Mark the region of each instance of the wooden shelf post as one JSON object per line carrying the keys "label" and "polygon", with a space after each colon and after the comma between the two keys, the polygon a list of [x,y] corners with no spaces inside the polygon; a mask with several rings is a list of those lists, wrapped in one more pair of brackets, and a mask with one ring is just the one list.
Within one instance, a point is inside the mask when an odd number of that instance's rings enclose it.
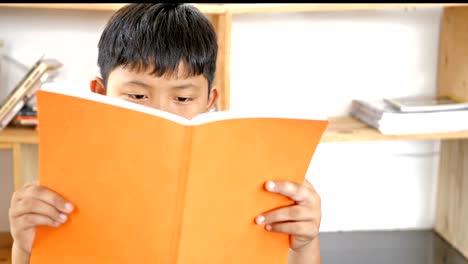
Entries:
{"label": "wooden shelf post", "polygon": [[217,103],[217,110],[219,111],[230,110],[230,67],[231,45],[232,14],[229,10],[225,12],[226,13],[214,15],[210,18],[215,28],[218,39],[218,54],[216,76],[214,82],[218,87],[219,95]]}
{"label": "wooden shelf post", "polygon": [[[437,198],[437,203],[435,227],[435,231],[438,233],[466,257],[468,258],[468,139],[458,139],[456,140],[443,140],[441,144]],[[439,95],[448,95],[460,100],[468,101],[468,26],[468,7],[446,7],[442,16],[441,25],[439,53],[438,78],[437,86]],[[468,120],[460,120],[460,122],[468,122]]]}
{"label": "wooden shelf post", "polygon": [[30,144],[14,143],[12,148],[13,152],[13,160],[14,186],[15,190],[19,189],[25,184],[38,179],[38,144]]}

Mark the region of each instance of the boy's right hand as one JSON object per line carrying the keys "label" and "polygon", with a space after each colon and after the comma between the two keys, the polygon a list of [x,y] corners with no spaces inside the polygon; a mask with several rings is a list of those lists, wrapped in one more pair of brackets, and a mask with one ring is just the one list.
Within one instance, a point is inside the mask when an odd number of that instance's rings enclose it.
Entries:
{"label": "boy's right hand", "polygon": [[46,226],[57,227],[66,222],[68,218],[68,214],[73,211],[73,206],[60,196],[52,191],[35,183],[31,183],[24,186],[13,194],[9,211],[10,230],[14,241],[14,250],[20,250],[25,254],[30,255],[35,235],[35,226]]}

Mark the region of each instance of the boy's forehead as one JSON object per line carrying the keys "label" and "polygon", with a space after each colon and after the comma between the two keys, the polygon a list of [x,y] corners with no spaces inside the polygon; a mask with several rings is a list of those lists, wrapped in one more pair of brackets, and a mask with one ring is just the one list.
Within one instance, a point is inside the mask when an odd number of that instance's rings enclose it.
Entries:
{"label": "boy's forehead", "polygon": [[112,71],[108,77],[108,83],[123,83],[132,81],[137,80],[149,83],[160,82],[179,83],[183,83],[190,82],[194,86],[198,86],[203,87],[208,85],[206,78],[202,74],[194,76],[190,76],[187,68],[184,63],[180,63],[177,69],[173,72],[168,72],[161,76],[154,73],[154,65],[149,65],[144,68],[134,68],[122,66],[117,67]]}
{"label": "boy's forehead", "polygon": [[[161,76],[160,77],[161,78],[175,80],[181,79],[180,80],[186,79],[191,77],[193,77],[189,75],[189,71],[187,66],[185,62],[181,61],[178,65],[176,69],[174,71],[168,70]],[[155,72],[157,72],[154,64],[149,64],[149,65],[138,67],[120,67],[122,71],[126,72],[130,74],[149,77],[159,77]]]}

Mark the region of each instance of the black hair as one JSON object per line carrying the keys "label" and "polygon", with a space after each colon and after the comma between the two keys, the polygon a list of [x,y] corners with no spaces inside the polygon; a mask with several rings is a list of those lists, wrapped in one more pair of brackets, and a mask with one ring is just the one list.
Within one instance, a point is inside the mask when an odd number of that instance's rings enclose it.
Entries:
{"label": "black hair", "polygon": [[202,74],[207,79],[209,92],[215,75],[218,46],[216,34],[213,26],[206,16],[194,6],[186,4],[145,4],[128,4],[117,11],[108,22],[100,38],[98,46],[98,66],[106,89],[109,73],[117,67],[121,66],[137,71],[150,69],[147,67],[153,67],[151,73],[159,76],[177,74],[179,63],[183,62],[186,67],[188,76],[194,76]]}

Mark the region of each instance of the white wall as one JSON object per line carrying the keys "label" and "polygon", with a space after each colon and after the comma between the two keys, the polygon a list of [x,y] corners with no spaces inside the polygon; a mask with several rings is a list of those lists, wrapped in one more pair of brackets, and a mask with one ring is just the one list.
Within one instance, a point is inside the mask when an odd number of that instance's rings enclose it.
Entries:
{"label": "white wall", "polygon": [[[413,9],[408,12],[404,10],[381,10],[311,13],[234,15],[232,28],[231,104],[233,109],[248,109],[253,111],[262,108],[325,114],[331,116],[345,114],[349,109],[350,101],[355,98],[374,99],[386,96],[401,96],[424,93],[433,93],[435,88],[440,9]],[[378,229],[424,228],[433,226],[439,150],[439,141],[399,141],[395,142],[373,142],[329,143],[320,145],[312,161],[308,176],[321,195],[323,212],[322,231]],[[65,63],[59,78],[81,84],[86,90],[89,79],[96,71],[97,43],[101,32],[111,13],[49,10],[0,9],[0,37],[5,39],[8,53],[31,65],[42,50]],[[0,230],[6,230],[6,198],[12,191],[12,185],[2,184],[0,188]],[[12,161],[0,156],[1,178]]]}
{"label": "white wall", "polygon": [[[293,111],[326,114],[330,116],[347,114],[352,98],[369,99],[435,92],[438,41],[441,9],[406,10],[401,9],[339,12],[239,15],[235,16],[232,33],[231,96],[233,109],[284,108]],[[321,145],[313,159],[308,177],[322,196],[323,202],[322,231],[374,229],[425,228],[433,226],[437,178],[439,141],[399,141],[395,142],[334,143]]]}

